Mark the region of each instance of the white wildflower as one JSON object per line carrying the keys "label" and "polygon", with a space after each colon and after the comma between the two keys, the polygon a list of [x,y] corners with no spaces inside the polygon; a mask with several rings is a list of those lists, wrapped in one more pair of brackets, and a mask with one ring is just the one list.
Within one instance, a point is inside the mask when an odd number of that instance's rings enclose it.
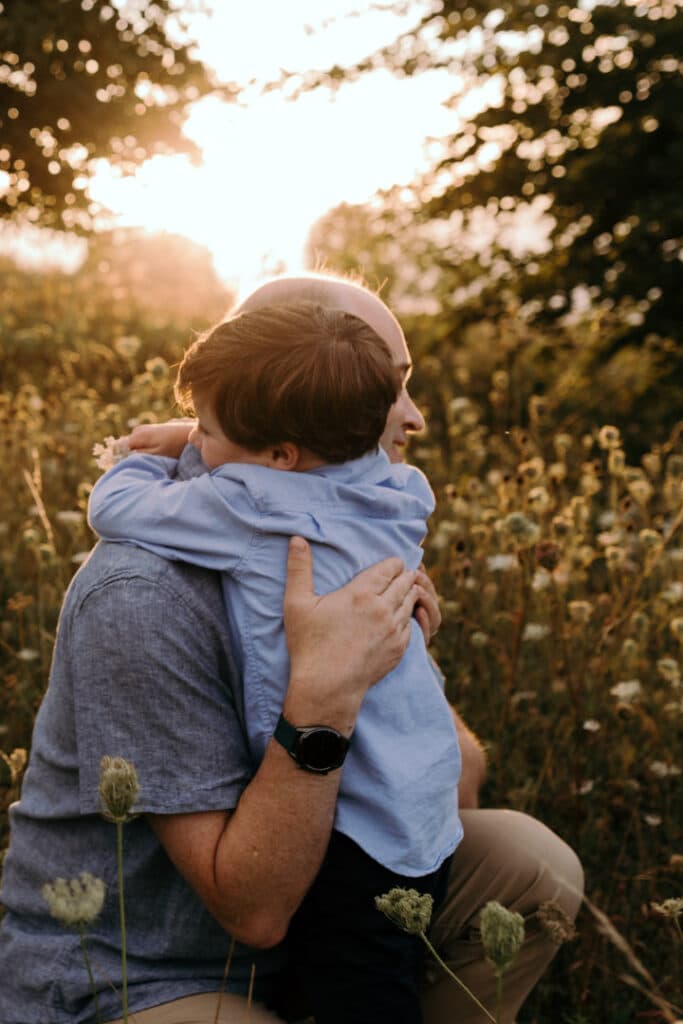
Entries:
{"label": "white wildflower", "polygon": [[661,677],[666,681],[675,684],[680,683],[680,671],[679,666],[676,660],[670,657],[664,657],[657,660],[657,670]]}
{"label": "white wildflower", "polygon": [[567,608],[571,620],[576,623],[583,624],[587,623],[591,616],[593,609],[591,602],[580,600],[573,600],[568,603]]}
{"label": "white wildflower", "polygon": [[50,915],[66,926],[84,927],[92,923],[98,916],[102,909],[106,893],[105,882],[84,871],[79,878],[67,880],[59,877],[51,884],[45,884],[40,891],[48,904]]}
{"label": "white wildflower", "polygon": [[676,604],[683,599],[683,582],[679,581],[673,581],[660,593],[663,600],[672,605]]}
{"label": "white wildflower", "polygon": [[120,336],[114,340],[113,345],[116,352],[121,356],[125,358],[132,358],[138,351],[141,345],[140,338],[132,336]]}
{"label": "white wildflower", "polygon": [[610,689],[610,693],[618,699],[625,702],[631,701],[642,694],[642,687],[639,679],[632,679],[619,682]]}
{"label": "white wildflower", "polygon": [[601,725],[597,720],[593,719],[589,719],[583,722],[583,729],[588,732],[596,732],[601,729]]}
{"label": "white wildflower", "polygon": [[97,443],[93,446],[93,455],[99,468],[105,471],[111,468],[129,454],[130,450],[127,437],[119,438],[108,436],[105,439],[103,444]]}
{"label": "white wildflower", "polygon": [[662,916],[668,917],[674,919],[678,919],[683,913],[683,898],[672,897],[665,900],[661,903],[651,902],[650,906],[654,911]]}
{"label": "white wildflower", "polygon": [[617,427],[610,425],[605,425],[600,430],[598,434],[598,444],[603,450],[607,450],[619,447],[621,443],[620,431]]}
{"label": "white wildflower", "polygon": [[681,775],[681,770],[677,765],[669,764],[659,760],[655,760],[649,764],[649,769],[651,773],[659,778],[673,777]]}
{"label": "white wildflower", "polygon": [[530,546],[536,543],[540,536],[540,530],[537,524],[521,513],[517,512],[513,512],[506,516],[501,523],[501,529],[513,537],[517,544],[521,546]]}
{"label": "white wildflower", "polygon": [[519,568],[519,561],[516,554],[506,553],[501,553],[487,557],[487,566],[490,571],[510,571]]}
{"label": "white wildflower", "polygon": [[542,486],[532,487],[527,496],[527,501],[530,508],[537,512],[541,513],[549,508],[551,501],[550,497],[546,488]]}
{"label": "white wildflower", "polygon": [[525,626],[522,636],[522,641],[530,641],[532,642],[544,639],[550,632],[550,627],[546,624],[542,623],[528,622]]}
{"label": "white wildflower", "polygon": [[39,651],[31,648],[23,648],[17,652],[17,658],[22,661],[29,662],[36,660],[40,657]]}
{"label": "white wildflower", "polygon": [[534,574],[531,585],[533,590],[537,592],[544,590],[550,585],[552,578],[551,572],[543,568],[539,568]]}
{"label": "white wildflower", "polygon": [[70,526],[79,526],[83,523],[84,519],[83,513],[77,510],[63,510],[56,512],[55,519],[62,524]]}

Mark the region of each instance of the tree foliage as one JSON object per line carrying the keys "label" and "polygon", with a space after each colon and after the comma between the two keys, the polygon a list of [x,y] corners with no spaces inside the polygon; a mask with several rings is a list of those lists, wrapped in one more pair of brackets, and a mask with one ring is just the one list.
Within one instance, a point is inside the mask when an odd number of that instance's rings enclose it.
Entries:
{"label": "tree foliage", "polygon": [[203,64],[197,60],[172,0],[6,0],[0,7],[0,173],[0,213],[55,227],[89,229],[95,211],[85,191],[94,159],[106,157],[125,173],[132,171],[142,160],[156,152],[183,152],[196,155],[195,147],[181,132],[185,105],[213,88]]}
{"label": "tree foliage", "polygon": [[462,122],[448,142],[433,177],[420,183],[426,216],[444,218],[483,206],[496,215],[544,196],[552,201],[552,248],[548,256],[523,266],[507,251],[514,268],[522,273],[522,296],[555,296],[550,309],[563,310],[572,289],[585,283],[610,306],[627,296],[638,304],[630,319],[666,335],[677,330],[681,317],[681,289],[676,285],[683,251],[683,207],[678,174],[683,158],[683,80],[680,57],[683,46],[683,0],[601,0],[553,4],[529,0],[442,0],[438,12],[426,15],[416,29],[362,65],[361,69],[383,62],[402,74],[415,74],[429,67],[448,67],[459,85],[450,102],[458,121],[460,101],[473,90],[481,90],[482,112]]}
{"label": "tree foliage", "polygon": [[[429,296],[436,300],[431,336],[461,339],[463,327],[479,319],[507,319],[514,308],[528,321],[560,322],[547,332],[546,381],[537,385],[551,389],[554,370],[563,377],[562,402],[595,396],[594,378],[605,377],[605,401],[630,435],[629,419],[645,417],[657,435],[671,426],[680,408],[683,359],[680,336],[683,301],[679,283],[683,248],[683,202],[679,182],[683,151],[683,95],[680,57],[683,41],[683,0],[583,0],[553,4],[534,0],[442,0],[414,29],[352,70],[351,77],[382,64],[405,76],[433,68],[449,68],[456,88],[450,101],[456,129],[443,143],[440,163],[413,185],[411,200],[404,189],[385,194],[367,208],[339,209],[316,226],[310,247],[316,256],[334,264],[359,258],[371,276],[387,280],[393,301],[429,310]],[[535,209],[545,211],[547,241],[534,252],[520,243],[519,218]],[[582,328],[568,332],[563,325],[569,309],[580,299],[585,310]],[[480,112],[467,117],[462,102],[479,96]],[[567,374],[558,365],[558,353],[565,353]],[[342,253],[330,251],[333,237]],[[565,383],[573,379],[573,396]]]}

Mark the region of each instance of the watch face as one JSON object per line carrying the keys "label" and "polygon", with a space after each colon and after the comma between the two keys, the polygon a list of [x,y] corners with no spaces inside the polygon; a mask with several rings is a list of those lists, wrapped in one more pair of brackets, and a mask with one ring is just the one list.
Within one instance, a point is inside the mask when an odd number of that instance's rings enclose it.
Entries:
{"label": "watch face", "polygon": [[317,771],[329,771],[338,767],[343,763],[345,754],[348,747],[348,741],[334,730],[321,727],[317,727],[300,735],[297,747],[297,760],[310,770]]}

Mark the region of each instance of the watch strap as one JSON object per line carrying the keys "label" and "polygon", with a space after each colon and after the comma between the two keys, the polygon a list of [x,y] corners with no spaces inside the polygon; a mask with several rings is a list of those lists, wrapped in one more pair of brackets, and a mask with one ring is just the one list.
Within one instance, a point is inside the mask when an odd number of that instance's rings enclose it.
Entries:
{"label": "watch strap", "polygon": [[276,725],[273,738],[294,758],[299,735],[297,728],[294,726],[281,714]]}

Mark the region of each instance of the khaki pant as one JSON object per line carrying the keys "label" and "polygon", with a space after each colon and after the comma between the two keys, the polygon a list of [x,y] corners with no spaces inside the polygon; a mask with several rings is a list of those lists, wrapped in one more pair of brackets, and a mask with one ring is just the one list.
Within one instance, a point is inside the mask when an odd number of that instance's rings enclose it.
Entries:
{"label": "khaki pant", "polygon": [[[454,854],[448,896],[432,924],[430,938],[442,958],[495,1016],[495,977],[491,966],[484,960],[477,929],[480,909],[492,899],[527,918],[525,943],[512,967],[505,974],[502,1024],[512,1024],[524,1000],[546,969],[558,947],[529,919],[543,901],[556,900],[573,920],[579,909],[583,887],[583,871],[576,855],[560,838],[536,820],[519,812],[481,809],[461,812],[465,837]],[[192,996],[129,1015],[131,1024],[271,1024],[280,1019],[258,1005],[248,1006],[245,998],[224,994],[217,1017],[217,992]],[[424,1024],[484,1024],[488,1019],[464,992],[435,965],[424,988]]]}

